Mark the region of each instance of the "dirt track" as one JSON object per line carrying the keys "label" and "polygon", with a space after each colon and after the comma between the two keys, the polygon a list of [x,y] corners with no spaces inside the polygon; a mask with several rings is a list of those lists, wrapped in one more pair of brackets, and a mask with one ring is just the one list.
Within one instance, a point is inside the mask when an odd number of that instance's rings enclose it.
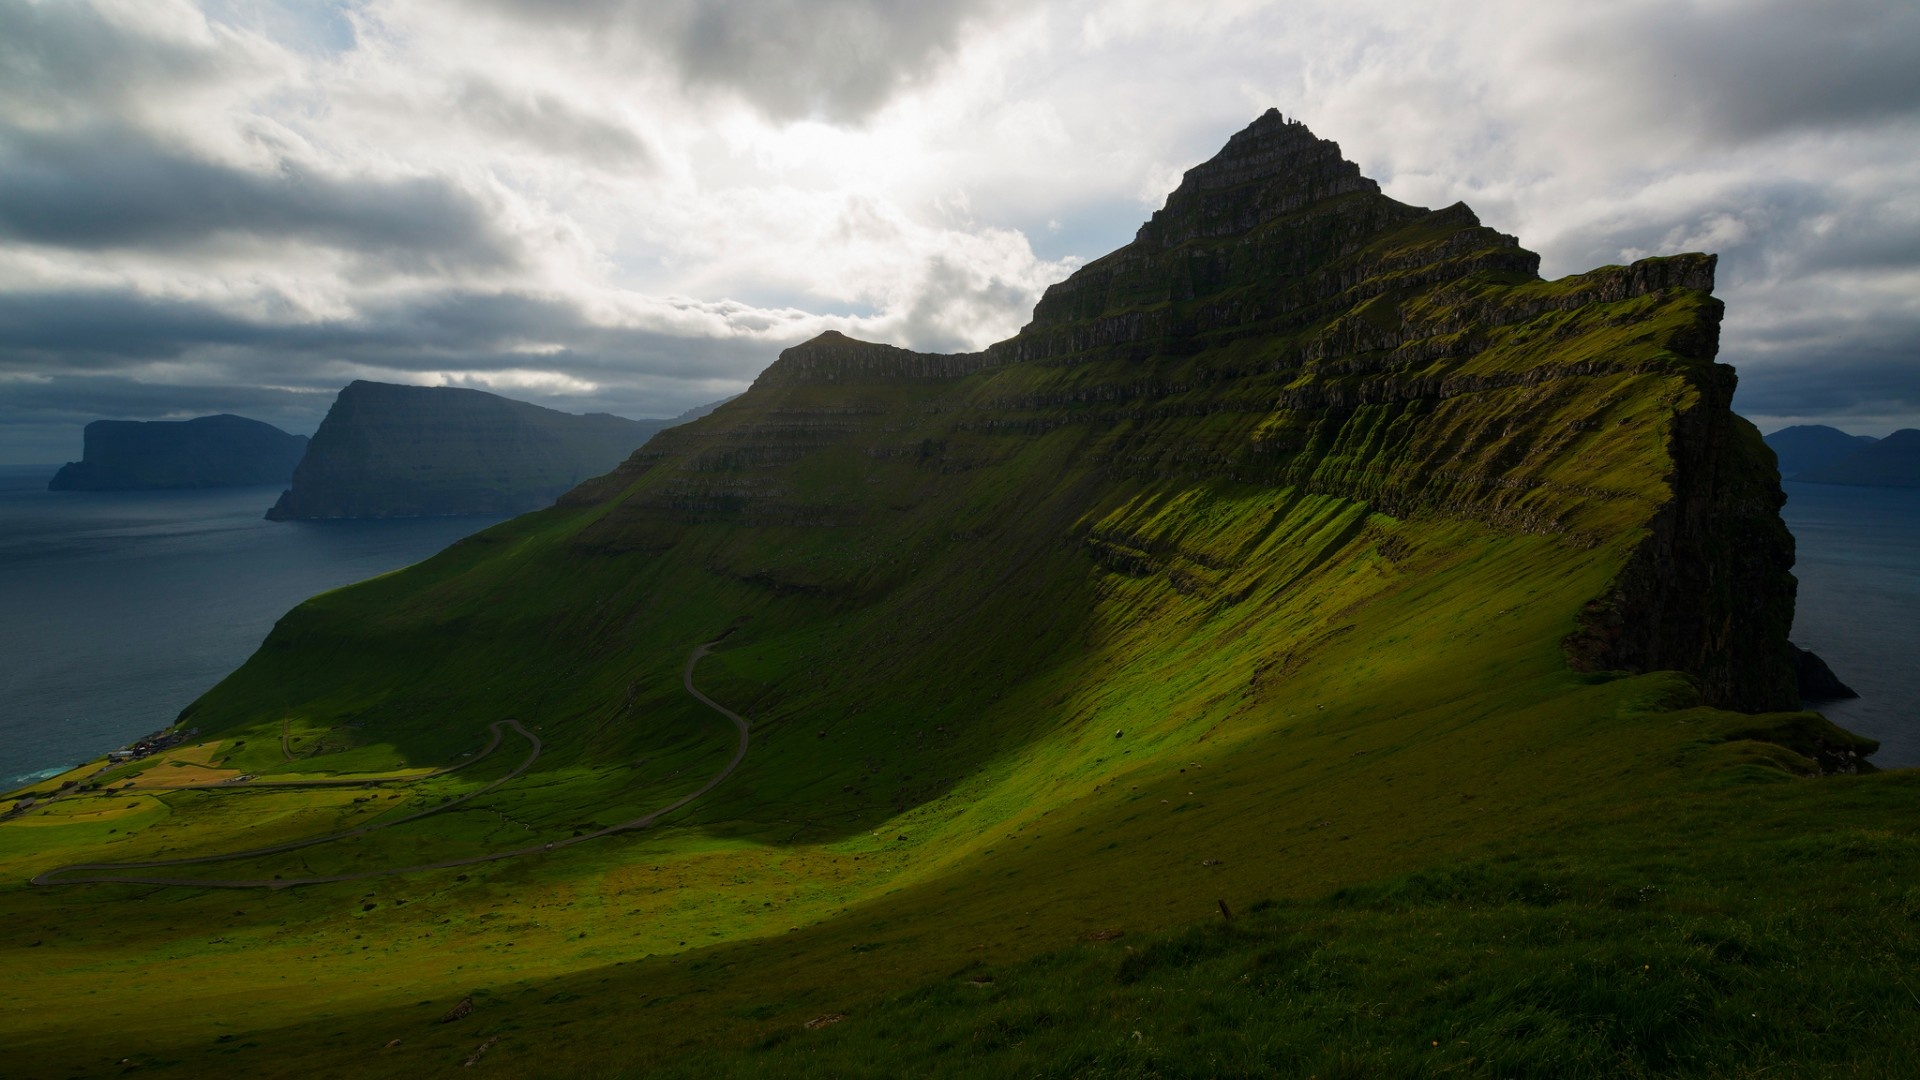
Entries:
{"label": "dirt track", "polygon": [[541,740],[516,720],[499,721],[489,726],[493,737],[483,756],[499,745],[502,727],[511,727],[530,741],[531,751],[527,759],[501,779],[454,801],[394,820],[293,842],[225,854],[143,862],[75,864],[51,869],[31,878],[31,884],[42,886],[90,883],[119,883],[231,889],[254,888],[280,889],[298,886],[361,880],[484,863],[545,853],[613,834],[647,828],[661,817],[683,807],[710,792],[734,772],[749,750],[750,730],[746,720],[700,692],[693,684],[694,665],[718,642],[708,642],[692,651],[683,669],[683,685],[690,695],[728,718],[738,730],[738,745],[729,762],[697,790],[656,811],[591,833],[497,853],[409,866],[337,875],[298,878],[232,879],[177,878],[129,874],[121,872],[237,860],[289,851],[361,835],[449,810],[491,791],[527,772],[543,750]]}

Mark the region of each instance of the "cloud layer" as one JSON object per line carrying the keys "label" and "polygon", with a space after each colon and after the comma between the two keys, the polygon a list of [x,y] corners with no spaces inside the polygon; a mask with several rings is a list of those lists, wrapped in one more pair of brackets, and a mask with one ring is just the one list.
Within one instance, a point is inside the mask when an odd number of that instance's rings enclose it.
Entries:
{"label": "cloud layer", "polygon": [[1403,201],[1439,206],[1461,199],[1541,253],[1549,275],[1671,250],[1718,250],[1729,314],[1723,357],[1743,371],[1739,406],[1764,424],[1827,422],[1875,433],[1920,423],[1920,10],[1905,0],[1701,0],[1585,5],[1221,0],[1198,8],[1141,0],[937,0],[908,6],[872,0],[361,0],[329,7],[295,0],[0,0],[0,461],[57,461],[77,454],[80,424],[103,415],[154,419],[232,410],[309,431],[338,387],[354,377],[481,386],[562,408],[660,416],[737,391],[784,346],[828,327],[927,349],[975,348],[1018,330],[1044,286],[1125,241],[1190,166],[1270,104],[1307,121]]}

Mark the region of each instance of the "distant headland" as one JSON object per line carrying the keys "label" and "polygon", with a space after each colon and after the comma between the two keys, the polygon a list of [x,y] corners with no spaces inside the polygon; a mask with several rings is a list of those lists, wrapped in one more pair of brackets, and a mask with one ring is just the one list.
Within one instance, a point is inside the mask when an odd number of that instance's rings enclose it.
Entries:
{"label": "distant headland", "polygon": [[109,491],[263,486],[288,482],[307,447],[308,437],[290,434],[265,422],[222,413],[183,421],[97,420],[85,426],[82,460],[65,464],[47,485],[49,490]]}
{"label": "distant headland", "polygon": [[410,517],[524,512],[544,507],[578,483],[611,470],[658,431],[708,410],[697,409],[676,419],[633,420],[603,413],[575,415],[466,388],[426,387],[355,381],[342,390],[318,429],[287,490],[265,516],[272,520]]}
{"label": "distant headland", "polygon": [[1766,436],[1765,441],[1775,452],[1783,479],[1801,482],[1858,486],[1920,488],[1920,429],[1901,429],[1881,439],[1863,435],[1854,435],[1826,425],[1800,425],[1782,429]]}

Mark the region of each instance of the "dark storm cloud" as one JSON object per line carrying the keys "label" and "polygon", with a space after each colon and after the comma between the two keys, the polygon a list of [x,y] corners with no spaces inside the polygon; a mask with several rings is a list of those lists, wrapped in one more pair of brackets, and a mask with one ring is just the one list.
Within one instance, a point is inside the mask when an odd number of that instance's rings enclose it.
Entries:
{"label": "dark storm cloud", "polygon": [[[301,383],[314,362],[354,364],[403,372],[435,372],[453,368],[480,372],[553,366],[586,379],[622,380],[641,372],[662,379],[749,378],[772,359],[777,348],[758,342],[689,337],[639,327],[599,325],[567,300],[502,291],[471,291],[448,288],[368,304],[352,317],[320,321],[257,319],[228,313],[209,303],[154,298],[119,289],[0,294],[0,372],[35,373],[49,370],[112,372],[140,362],[184,360],[212,364],[215,357],[245,357],[247,377],[261,383]],[[529,354],[530,343],[544,351]]]}
{"label": "dark storm cloud", "polygon": [[96,419],[179,419],[223,413],[248,416],[299,434],[311,434],[330,404],[338,386],[262,386],[233,381],[210,383],[147,383],[117,375],[59,372],[31,382],[0,382],[0,455],[9,460],[48,463],[80,458],[84,425]]}
{"label": "dark storm cloud", "polygon": [[1873,429],[1895,425],[1914,426],[1913,418],[1920,415],[1920,326],[1913,326],[1903,341],[1896,336],[1873,343],[1850,343],[1838,349],[1828,345],[1800,353],[1791,364],[1743,363],[1737,353],[1722,357],[1734,363],[1741,377],[1734,407],[1744,415],[1766,418],[1813,418],[1858,433],[1884,433]]}
{"label": "dark storm cloud", "polygon": [[1920,5],[1907,0],[1838,0],[1813,4],[1798,0],[1766,0],[1742,6],[1688,3],[1650,6],[1638,16],[1598,27],[1575,20],[1570,25],[1569,50],[1608,64],[1608,81],[1658,115],[1687,124],[1708,137],[1740,140],[1805,129],[1827,131],[1910,115],[1920,103]]}
{"label": "dark storm cloud", "polygon": [[236,62],[215,50],[180,40],[165,40],[125,31],[88,4],[0,0],[0,114],[64,121],[137,103],[140,96],[155,87],[179,89],[216,82],[231,72]]}
{"label": "dark storm cloud", "polygon": [[[572,412],[602,411],[631,416],[668,415],[723,397],[773,359],[781,345],[758,341],[687,337],[644,328],[599,326],[566,300],[512,293],[443,289],[372,304],[348,318],[309,322],[244,317],[201,302],[158,299],[121,290],[0,293],[0,459],[51,461],[77,455],[80,429],[91,419],[183,417],[230,411],[299,432],[312,431],[339,388],[355,378],[459,383]],[[557,370],[597,385],[591,393],[558,393],[535,384],[490,384],[489,374]],[[537,340],[544,349],[530,355],[525,346]]]}
{"label": "dark storm cloud", "polygon": [[228,316],[205,304],[146,297],[129,290],[0,291],[0,371],[30,373],[50,370],[101,370],[122,367],[130,362],[171,359],[196,346],[260,344],[267,333],[255,324]]}
{"label": "dark storm cloud", "polygon": [[304,419],[318,420],[338,387],[319,385],[307,388],[236,385],[171,385],[140,382],[119,376],[58,374],[44,382],[10,383],[0,405],[0,424],[30,420],[37,423],[79,425],[99,418],[149,418],[157,416],[186,416],[228,412],[272,420],[269,416],[291,421],[297,430]]}
{"label": "dark storm cloud", "polygon": [[789,119],[816,114],[838,121],[856,120],[883,106],[896,91],[931,76],[956,47],[968,23],[1000,6],[999,0],[924,0],[910,4],[885,0],[473,0],[476,5],[547,27],[570,26],[591,35],[602,48],[635,50],[667,62],[687,87],[734,92],[770,117]]}
{"label": "dark storm cloud", "polygon": [[514,243],[497,228],[498,211],[455,184],[439,177],[383,178],[331,176],[282,156],[272,171],[258,172],[198,159],[174,150],[140,132],[108,125],[56,131],[0,130],[0,236],[36,244],[81,249],[175,249],[246,241],[302,241],[355,252],[377,254],[393,267],[417,271],[451,264],[497,269],[516,262]]}
{"label": "dark storm cloud", "polygon": [[[478,372],[531,368],[558,370],[592,381],[625,381],[639,374],[661,379],[750,378],[773,359],[774,349],[765,343],[680,335],[642,327],[598,324],[567,299],[511,292],[444,289],[398,300],[368,303],[354,318],[307,327],[273,343],[286,351],[322,352],[333,358],[400,371],[431,372],[454,368]],[[529,344],[538,344],[543,351],[528,353]]]}

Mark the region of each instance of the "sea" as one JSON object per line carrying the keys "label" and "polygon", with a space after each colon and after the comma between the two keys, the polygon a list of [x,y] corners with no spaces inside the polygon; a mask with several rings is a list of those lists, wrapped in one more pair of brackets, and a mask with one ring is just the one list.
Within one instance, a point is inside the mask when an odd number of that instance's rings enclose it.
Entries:
{"label": "sea", "polygon": [[503,519],[499,516],[272,523],[262,517],[281,492],[277,487],[154,492],[48,492],[44,486],[58,466],[0,466],[0,792],[49,776],[171,724],[180,711],[246,659],[283,614],[310,596],[418,562],[459,539]]}
{"label": "sea", "polygon": [[[261,517],[280,492],[274,488],[98,493],[45,491],[54,467],[0,466],[0,792],[56,773],[171,724],[178,712],[250,656],[280,615],[311,595],[409,565],[502,518],[481,517],[270,523]],[[1872,760],[1882,768],[1920,766],[1920,491],[1790,483],[1784,517],[1797,538],[1800,587],[1793,640],[1819,654],[1861,697],[1817,706],[1829,719],[1883,744]]]}
{"label": "sea", "polygon": [[1812,705],[1841,727],[1880,741],[1881,748],[1870,760],[1881,768],[1920,766],[1920,490],[1785,482],[1788,501],[1781,514],[1796,538],[1799,587],[1792,641],[1818,654],[1859,698]]}

